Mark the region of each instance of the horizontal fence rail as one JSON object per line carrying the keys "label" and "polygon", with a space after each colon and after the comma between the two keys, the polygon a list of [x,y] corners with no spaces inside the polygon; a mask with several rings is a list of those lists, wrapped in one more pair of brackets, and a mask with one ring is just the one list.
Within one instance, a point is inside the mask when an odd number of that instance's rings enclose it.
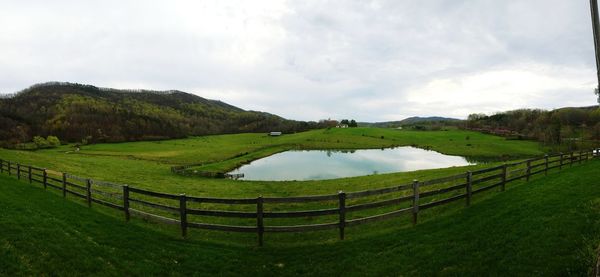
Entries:
{"label": "horizontal fence rail", "polygon": [[[230,232],[256,233],[259,245],[263,244],[264,233],[290,232],[302,232],[335,229],[339,230],[339,238],[343,240],[345,236],[345,228],[407,215],[411,215],[413,225],[418,223],[418,212],[461,200],[465,201],[466,206],[470,205],[473,195],[497,188],[504,192],[507,183],[519,180],[529,181],[532,176],[543,173],[547,174],[549,170],[569,167],[600,156],[599,149],[594,150],[555,154],[429,180],[415,180],[410,183],[384,188],[352,192],[340,192],[334,194],[306,196],[282,197],[228,198],[199,197],[153,191],[110,182],[95,180],[66,173],[0,159],[0,173],[4,173],[29,182],[41,184],[44,189],[51,188],[62,192],[63,197],[72,196],[84,200],[90,208],[94,203],[121,211],[127,221],[133,216],[164,224],[176,225],[180,227],[182,236],[185,237],[189,228]],[[282,225],[266,225],[265,220],[297,219],[299,218],[323,218],[323,222],[308,224]],[[210,222],[199,222],[199,218],[253,220],[253,225],[232,225]],[[329,205],[329,208],[288,210],[291,206],[316,205]],[[213,210],[214,206],[224,207]],[[265,205],[271,208],[265,211]]]}

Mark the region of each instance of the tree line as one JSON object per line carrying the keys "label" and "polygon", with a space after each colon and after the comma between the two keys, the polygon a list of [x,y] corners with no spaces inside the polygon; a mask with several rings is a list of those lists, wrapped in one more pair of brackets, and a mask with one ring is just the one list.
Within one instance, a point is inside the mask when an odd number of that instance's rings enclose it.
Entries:
{"label": "tree line", "polygon": [[358,127],[358,123],[353,119],[349,120],[348,119],[344,119],[340,121],[340,125],[344,125],[348,127],[355,128],[353,127]]}
{"label": "tree line", "polygon": [[66,83],[48,83],[33,86],[16,94],[0,99],[0,146],[9,147],[32,141],[35,136],[43,137],[54,136],[65,142],[95,143],[102,142],[115,142],[180,138],[189,136],[248,132],[263,132],[278,131],[289,133],[325,127],[323,123],[288,120],[269,113],[244,110],[219,101],[205,99],[194,95],[178,91],[161,92],[144,90],[128,91],[94,87],[89,85]]}
{"label": "tree line", "polygon": [[576,108],[564,108],[550,111],[537,109],[522,109],[498,113],[492,115],[478,114],[473,114],[469,115],[468,119],[464,124],[467,129],[491,133],[517,139],[532,139],[537,140],[549,146],[553,146],[557,148],[568,148],[598,146],[600,141],[600,110],[597,105],[592,107]]}

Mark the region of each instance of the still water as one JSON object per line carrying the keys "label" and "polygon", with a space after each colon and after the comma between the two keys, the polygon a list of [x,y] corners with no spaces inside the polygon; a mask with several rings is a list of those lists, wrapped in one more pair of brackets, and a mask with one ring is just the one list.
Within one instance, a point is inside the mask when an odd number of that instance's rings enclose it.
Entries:
{"label": "still water", "polygon": [[316,180],[329,179],[387,173],[412,171],[426,169],[446,168],[456,166],[464,166],[473,164],[463,157],[446,155],[433,151],[410,147],[396,147],[398,148],[354,150],[339,151],[325,150],[287,151],[254,161],[229,173],[235,174],[244,173],[242,180],[266,180],[273,181],[296,180]]}

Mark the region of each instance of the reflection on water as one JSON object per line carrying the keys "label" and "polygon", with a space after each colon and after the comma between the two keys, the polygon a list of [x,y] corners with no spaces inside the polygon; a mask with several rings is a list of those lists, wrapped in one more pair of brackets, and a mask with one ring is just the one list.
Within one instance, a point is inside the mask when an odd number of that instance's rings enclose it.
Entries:
{"label": "reflection on water", "polygon": [[331,179],[385,173],[413,171],[417,170],[443,168],[455,166],[463,166],[474,164],[463,157],[446,155],[433,151],[410,147],[396,147],[398,148],[358,150],[345,150],[341,151],[325,150],[293,151],[282,152],[253,162],[231,172],[244,174],[243,180],[270,180],[274,181],[293,180],[312,180]]}

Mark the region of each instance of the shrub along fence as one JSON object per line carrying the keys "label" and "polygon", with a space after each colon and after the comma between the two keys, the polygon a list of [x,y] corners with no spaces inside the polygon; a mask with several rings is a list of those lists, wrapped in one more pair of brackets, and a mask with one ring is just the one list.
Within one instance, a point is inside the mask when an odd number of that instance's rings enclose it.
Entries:
{"label": "shrub along fence", "polygon": [[190,164],[192,165],[174,166],[170,168],[172,173],[190,177],[199,176],[199,177],[216,178],[223,178],[238,179],[244,176],[243,174],[233,174],[221,172],[201,171],[203,170],[191,169],[191,168],[203,165],[204,164]]}
{"label": "shrub along fence", "polygon": [[[385,188],[353,192],[339,192],[335,194],[308,196],[283,197],[228,198],[199,197],[158,192],[86,178],[29,165],[25,165],[0,159],[0,172],[33,182],[41,184],[45,189],[49,187],[61,191],[64,198],[68,195],[83,199],[89,207],[94,203],[122,211],[127,222],[132,215],[151,221],[180,226],[182,236],[186,237],[188,229],[193,228],[231,232],[257,233],[258,244],[262,246],[264,233],[285,232],[300,232],[333,229],[339,229],[339,238],[343,240],[345,235],[345,228],[407,215],[411,216],[413,224],[417,224],[419,212],[428,209],[463,199],[468,207],[474,195],[497,187],[503,192],[507,183],[523,179],[528,180],[534,175],[579,164],[599,155],[597,150],[550,155],[430,180],[415,180],[411,183]],[[303,217],[305,221],[314,218],[326,218],[318,223],[304,224],[297,224]],[[221,224],[233,218],[245,220],[245,225]],[[265,220],[278,220],[284,220],[284,224],[265,225]],[[208,220],[201,222],[196,218],[213,218],[222,219],[217,224]],[[208,207],[225,205],[225,209],[207,209]],[[306,206],[319,207],[310,209]]]}

